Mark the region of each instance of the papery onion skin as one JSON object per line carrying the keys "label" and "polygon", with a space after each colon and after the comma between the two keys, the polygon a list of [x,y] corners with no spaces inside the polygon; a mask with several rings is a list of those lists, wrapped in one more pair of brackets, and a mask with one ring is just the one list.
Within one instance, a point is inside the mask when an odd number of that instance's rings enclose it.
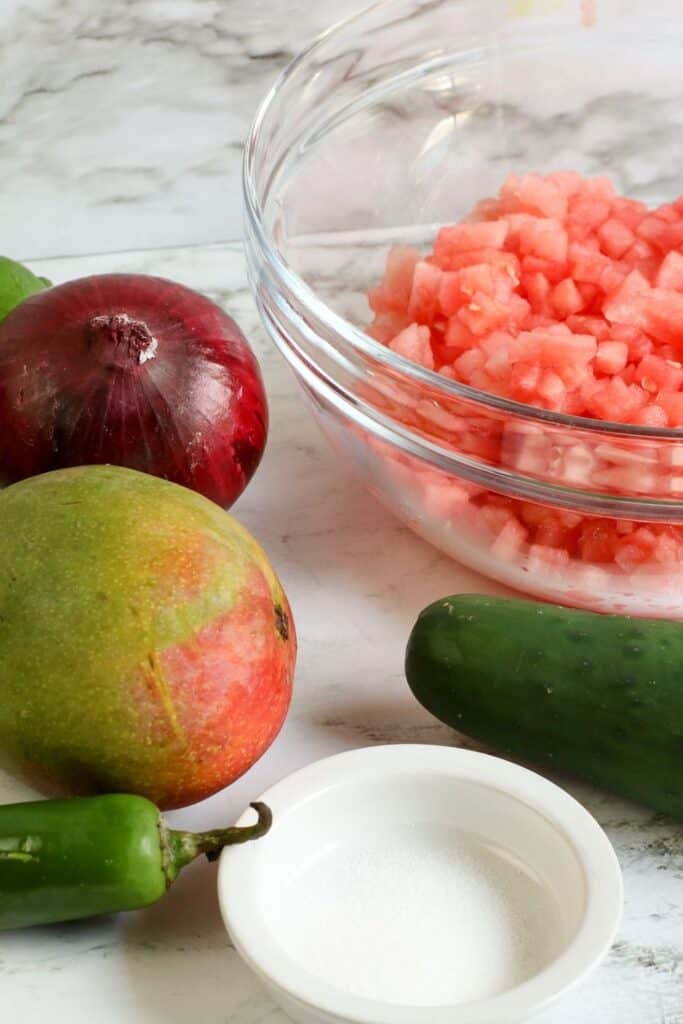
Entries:
{"label": "papery onion skin", "polygon": [[0,482],[10,483],[57,468],[79,465],[110,463],[157,475],[197,491],[228,508],[245,488],[259,463],[267,437],[267,402],[257,361],[236,322],[205,296],[174,282],[149,275],[107,274],[78,279],[34,295],[15,308],[0,325]]}

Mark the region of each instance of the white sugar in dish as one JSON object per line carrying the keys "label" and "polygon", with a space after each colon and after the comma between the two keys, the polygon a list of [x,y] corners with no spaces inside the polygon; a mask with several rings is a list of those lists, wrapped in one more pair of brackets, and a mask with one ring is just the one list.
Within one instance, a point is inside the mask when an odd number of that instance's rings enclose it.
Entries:
{"label": "white sugar in dish", "polygon": [[286,884],[264,893],[263,907],[273,936],[289,957],[330,985],[362,997],[413,1006],[455,1005],[496,996],[534,976],[558,955],[566,938],[561,912],[553,893],[525,866],[502,849],[449,825],[423,824],[416,826],[398,826],[374,836],[353,835],[348,842],[331,844],[287,879]]}
{"label": "white sugar in dish", "polygon": [[[230,847],[222,853],[218,882],[221,910],[236,950],[259,977],[289,1018],[304,1024],[480,1024],[521,1024],[563,993],[598,965],[615,937],[623,903],[621,876],[614,851],[597,823],[571,796],[540,776],[513,763],[457,747],[398,744],[348,751],[299,769],[260,797],[273,811],[273,827],[261,842]],[[251,822],[252,810],[239,823]]]}

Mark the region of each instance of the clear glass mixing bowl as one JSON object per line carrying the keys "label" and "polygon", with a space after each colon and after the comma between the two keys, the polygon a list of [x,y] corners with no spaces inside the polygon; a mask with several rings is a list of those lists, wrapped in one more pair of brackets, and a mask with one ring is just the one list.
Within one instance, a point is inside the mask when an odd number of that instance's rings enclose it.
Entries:
{"label": "clear glass mixing bowl", "polygon": [[461,562],[521,590],[558,602],[649,615],[683,616],[683,432],[632,427],[554,414],[484,394],[424,369],[376,343],[363,331],[371,318],[366,291],[381,278],[388,248],[395,243],[430,248],[438,227],[463,217],[481,197],[495,194],[508,173],[573,169],[589,175],[607,174],[621,192],[655,205],[683,194],[683,12],[679,1],[593,0],[383,0],[329,31],[289,66],[264,101],[253,126],[245,156],[246,242],[253,291],[267,329],[293,368],[318,421],[335,449],[347,457],[366,487],[416,531]]}

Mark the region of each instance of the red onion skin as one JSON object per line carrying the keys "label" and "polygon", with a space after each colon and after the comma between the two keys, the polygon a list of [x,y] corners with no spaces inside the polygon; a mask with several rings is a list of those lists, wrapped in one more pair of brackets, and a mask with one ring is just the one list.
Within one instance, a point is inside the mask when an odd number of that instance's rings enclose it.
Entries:
{"label": "red onion skin", "polygon": [[23,301],[0,325],[0,481],[10,483],[60,467],[107,463],[144,471],[191,488],[228,508],[248,484],[260,461],[267,437],[267,403],[258,364],[238,325],[211,300],[177,283],[147,275],[109,274],[87,277],[48,289]]}

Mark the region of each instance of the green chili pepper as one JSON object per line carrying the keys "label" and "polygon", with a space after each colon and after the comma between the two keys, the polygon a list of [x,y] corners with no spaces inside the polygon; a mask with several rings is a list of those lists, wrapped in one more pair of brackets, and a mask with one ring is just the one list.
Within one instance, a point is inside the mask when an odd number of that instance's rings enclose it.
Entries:
{"label": "green chili pepper", "polygon": [[272,814],[266,805],[257,803],[250,805],[259,813],[256,825],[197,833],[169,829],[156,806],[142,796],[114,795],[30,802],[0,807],[0,930],[71,920],[100,914],[141,908],[159,900],[183,867],[203,853],[213,861],[224,847],[265,836],[272,822]]}

